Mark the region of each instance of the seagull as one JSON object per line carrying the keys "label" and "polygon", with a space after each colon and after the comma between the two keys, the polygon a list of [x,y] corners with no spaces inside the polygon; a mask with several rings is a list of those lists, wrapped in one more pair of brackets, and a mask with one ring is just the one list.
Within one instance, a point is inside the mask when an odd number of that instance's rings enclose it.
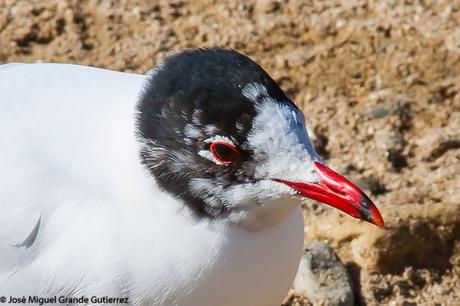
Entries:
{"label": "seagull", "polygon": [[302,254],[304,227],[301,204],[304,197],[330,205],[352,216],[383,227],[383,219],[373,202],[354,184],[328,167],[316,152],[308,135],[303,114],[269,75],[256,62],[234,50],[209,48],[186,50],[171,54],[162,60],[146,75],[119,72],[71,64],[5,64],[0,67],[0,296],[8,298],[28,298],[26,304],[34,304],[40,297],[45,304],[88,305],[267,306],[279,305],[292,285]]}

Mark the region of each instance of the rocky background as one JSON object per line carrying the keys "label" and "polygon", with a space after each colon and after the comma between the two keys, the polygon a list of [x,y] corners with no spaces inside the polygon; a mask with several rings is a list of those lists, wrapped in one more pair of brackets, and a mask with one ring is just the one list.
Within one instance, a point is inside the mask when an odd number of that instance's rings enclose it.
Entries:
{"label": "rocky background", "polygon": [[[327,241],[345,264],[353,282],[355,305],[460,305],[460,1],[366,1],[356,0],[298,1],[294,0],[266,1],[174,1],[125,0],[87,1],[0,0],[0,63],[16,61],[29,62],[59,62],[83,64],[118,70],[145,73],[166,53],[184,48],[211,46],[234,48],[257,60],[279,82],[289,95],[304,111],[318,151],[332,167],[342,172],[366,190],[381,209],[387,225],[385,231],[355,220],[328,207],[310,202],[305,202],[306,238]],[[283,305],[309,305],[308,300],[293,292]]]}

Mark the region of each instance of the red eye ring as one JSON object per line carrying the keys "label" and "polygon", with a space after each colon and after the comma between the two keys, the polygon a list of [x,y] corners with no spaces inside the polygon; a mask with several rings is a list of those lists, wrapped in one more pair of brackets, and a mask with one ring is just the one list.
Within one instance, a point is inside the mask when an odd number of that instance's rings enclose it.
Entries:
{"label": "red eye ring", "polygon": [[240,153],[238,149],[233,145],[223,141],[216,141],[210,144],[210,151],[213,158],[219,162],[225,165],[228,165],[238,160],[240,156]]}

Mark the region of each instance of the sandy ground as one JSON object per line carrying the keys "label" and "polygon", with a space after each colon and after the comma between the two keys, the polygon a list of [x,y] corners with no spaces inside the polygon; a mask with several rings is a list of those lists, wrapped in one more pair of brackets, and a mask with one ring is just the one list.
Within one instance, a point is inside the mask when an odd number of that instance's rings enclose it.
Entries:
{"label": "sandy ground", "polygon": [[[304,111],[318,150],[332,167],[344,173],[368,191],[381,209],[388,226],[385,231],[351,219],[327,207],[309,202],[305,204],[306,238],[325,239],[333,246],[347,265],[355,283],[357,300],[359,305],[455,305],[460,303],[460,9],[460,1],[338,1],[246,1],[171,1],[165,2],[125,0],[97,1],[40,1],[0,0],[0,63],[16,61],[33,62],[41,61],[76,63],[126,71],[146,72],[166,53],[188,47],[218,46],[236,49],[252,57],[265,67]],[[309,305],[301,296],[290,296],[284,305]]]}

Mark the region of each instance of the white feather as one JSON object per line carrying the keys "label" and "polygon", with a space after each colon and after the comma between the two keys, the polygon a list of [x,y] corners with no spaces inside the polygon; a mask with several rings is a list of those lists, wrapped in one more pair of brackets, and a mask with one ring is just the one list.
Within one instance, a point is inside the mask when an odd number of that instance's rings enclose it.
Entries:
{"label": "white feather", "polygon": [[252,82],[244,86],[244,87],[241,92],[246,97],[255,103],[259,103],[259,99],[269,97],[266,87],[261,84],[256,82]]}
{"label": "white feather", "polygon": [[216,135],[214,136],[213,136],[204,140],[204,142],[209,143],[215,142],[218,141],[227,143],[234,146],[234,144],[232,140],[229,137],[220,135]]}
{"label": "white feather", "polygon": [[196,139],[198,139],[202,134],[200,130],[198,128],[191,124],[186,124],[184,130],[184,135],[189,138]]}
{"label": "white feather", "polygon": [[265,155],[269,158],[263,166],[257,168],[257,177],[267,177],[292,181],[307,182],[314,182],[318,180],[313,161],[320,160],[309,138],[304,123],[303,115],[296,109],[286,104],[278,103],[267,96],[262,102],[256,104],[257,115],[254,120],[253,125],[248,137],[248,142],[255,155]]}

